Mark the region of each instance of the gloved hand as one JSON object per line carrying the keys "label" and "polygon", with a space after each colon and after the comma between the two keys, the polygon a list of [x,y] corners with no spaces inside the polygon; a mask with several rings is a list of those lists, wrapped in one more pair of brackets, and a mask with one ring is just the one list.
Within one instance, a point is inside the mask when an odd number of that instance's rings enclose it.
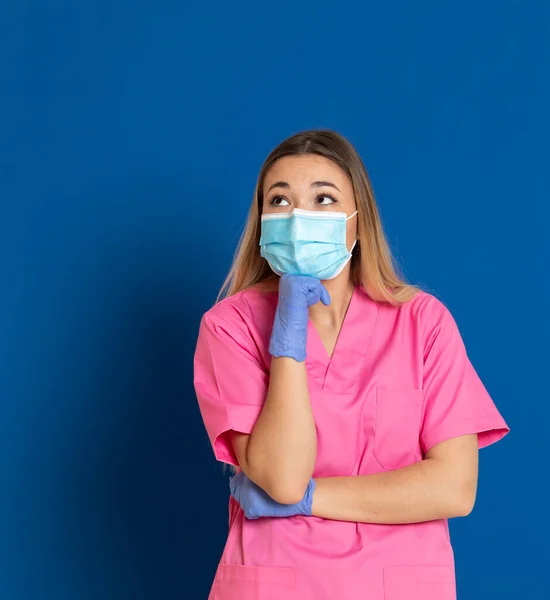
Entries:
{"label": "gloved hand", "polygon": [[306,276],[285,274],[279,280],[279,298],[269,348],[270,354],[275,357],[290,357],[301,363],[306,357],[306,349],[308,322],[309,315],[308,308],[320,301],[326,306],[330,304],[330,297],[326,289],[317,278]]}
{"label": "gloved hand", "polygon": [[289,517],[299,515],[311,516],[313,494],[315,487],[315,483],[313,479],[310,480],[305,495],[301,502],[290,505],[278,503],[245,475],[241,470],[240,472],[230,478],[230,486],[231,494],[240,505],[248,519],[257,519],[261,517]]}

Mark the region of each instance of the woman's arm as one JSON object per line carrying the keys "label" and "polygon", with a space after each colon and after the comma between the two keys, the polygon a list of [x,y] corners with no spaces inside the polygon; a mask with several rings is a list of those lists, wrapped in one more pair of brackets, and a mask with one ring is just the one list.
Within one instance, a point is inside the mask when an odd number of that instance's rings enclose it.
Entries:
{"label": "woman's arm", "polygon": [[278,502],[285,504],[294,504],[302,499],[314,469],[317,449],[316,431],[309,398],[305,363],[289,358],[272,358],[269,388],[265,404],[251,435],[233,433],[233,445],[239,464],[246,475]]}
{"label": "woman's arm", "polygon": [[385,524],[402,524],[465,516],[473,509],[476,494],[478,469],[478,441],[476,433],[447,440],[436,445],[428,451],[424,460],[397,470],[362,476],[321,478],[315,479],[316,487],[313,497],[312,515],[333,520]]}
{"label": "woman's arm", "polygon": [[235,454],[244,473],[276,501],[285,504],[295,504],[303,498],[312,476],[317,453],[316,430],[310,403],[305,364],[309,311],[309,307],[321,301],[326,305],[330,302],[328,293],[319,280],[309,277],[285,275],[279,280],[279,296],[269,348],[271,356],[270,381],[266,400],[251,435],[234,435],[233,442]]}

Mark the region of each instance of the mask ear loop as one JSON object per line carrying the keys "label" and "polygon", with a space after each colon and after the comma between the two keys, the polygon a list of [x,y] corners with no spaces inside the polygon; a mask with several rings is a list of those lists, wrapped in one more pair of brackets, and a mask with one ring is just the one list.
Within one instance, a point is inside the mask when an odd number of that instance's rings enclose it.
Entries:
{"label": "mask ear loop", "polygon": [[[351,249],[349,251],[350,256],[351,256],[356,245],[358,241],[358,239],[356,238],[353,244]],[[356,211],[346,218],[346,221],[350,220],[353,217],[358,214],[358,213],[357,209]]]}

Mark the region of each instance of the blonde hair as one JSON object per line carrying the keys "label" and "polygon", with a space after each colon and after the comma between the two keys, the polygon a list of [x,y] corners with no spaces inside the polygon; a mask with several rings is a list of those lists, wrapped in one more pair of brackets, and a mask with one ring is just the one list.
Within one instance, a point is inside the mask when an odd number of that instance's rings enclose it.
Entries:
{"label": "blonde hair", "polygon": [[263,186],[266,175],[275,162],[284,157],[298,155],[318,155],[330,159],[346,173],[351,181],[354,191],[358,215],[357,241],[351,262],[351,277],[354,285],[363,287],[372,299],[398,306],[410,300],[416,295],[418,288],[405,282],[398,270],[389,248],[383,229],[368,173],[357,151],[343,136],[331,130],[310,130],[293,135],[277,146],[266,159],[260,171],[246,225],[238,246],[231,268],[218,296],[219,300],[253,286],[276,290],[278,279],[260,253],[259,249],[261,213],[263,204]]}

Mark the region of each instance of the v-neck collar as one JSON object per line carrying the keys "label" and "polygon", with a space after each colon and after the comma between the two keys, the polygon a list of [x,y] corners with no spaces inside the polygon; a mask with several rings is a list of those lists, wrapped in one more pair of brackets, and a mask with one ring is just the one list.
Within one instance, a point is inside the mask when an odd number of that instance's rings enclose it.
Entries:
{"label": "v-neck collar", "polygon": [[377,302],[373,301],[361,287],[355,287],[331,357],[330,357],[312,321],[308,322],[308,333],[306,366],[308,373],[320,389],[341,393],[352,393],[356,390],[362,368],[379,312],[379,306]]}

